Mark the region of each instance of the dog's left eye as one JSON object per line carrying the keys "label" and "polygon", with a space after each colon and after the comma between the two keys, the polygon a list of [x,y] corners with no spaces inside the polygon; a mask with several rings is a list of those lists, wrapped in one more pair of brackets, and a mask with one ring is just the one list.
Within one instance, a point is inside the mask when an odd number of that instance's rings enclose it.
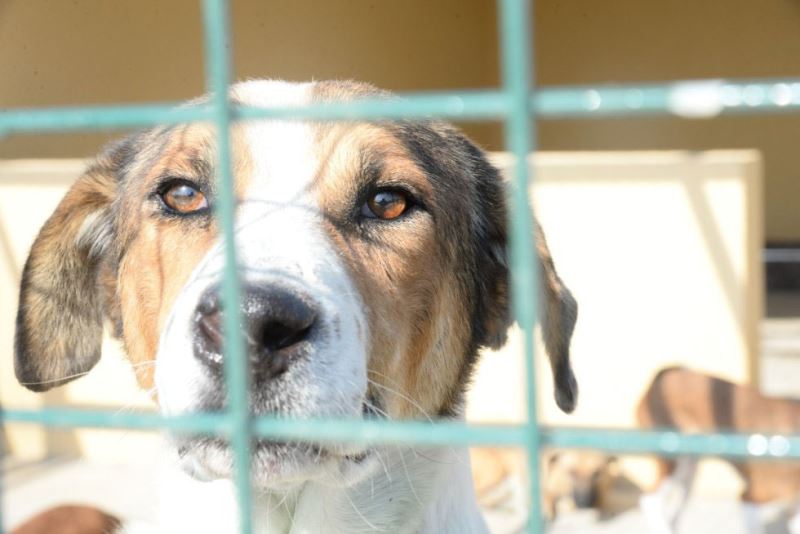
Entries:
{"label": "dog's left eye", "polygon": [[387,220],[396,219],[405,213],[411,205],[411,200],[408,194],[402,191],[387,189],[382,189],[371,194],[361,209],[361,214],[366,217]]}
{"label": "dog's left eye", "polygon": [[172,211],[181,214],[190,214],[200,212],[206,210],[209,206],[208,201],[205,196],[195,185],[185,181],[178,181],[167,185],[160,190],[159,195],[165,206]]}

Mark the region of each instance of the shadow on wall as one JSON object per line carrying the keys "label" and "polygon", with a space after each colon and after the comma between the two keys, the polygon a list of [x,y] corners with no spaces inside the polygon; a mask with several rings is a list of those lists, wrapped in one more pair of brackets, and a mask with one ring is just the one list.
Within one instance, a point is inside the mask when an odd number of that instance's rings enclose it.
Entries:
{"label": "shadow on wall", "polygon": [[[647,178],[649,182],[664,180],[681,185],[696,223],[699,234],[712,260],[712,264],[731,314],[735,316],[742,305],[740,296],[747,293],[746,280],[739,277],[735,271],[735,263],[725,239],[726,232],[720,225],[710,200],[711,196],[710,187],[720,181],[718,176],[711,176],[704,172],[702,168],[696,165],[687,165],[678,181],[674,173],[660,174],[658,169],[653,169]],[[614,182],[629,182],[633,185],[642,185],[642,177],[630,175],[614,177]],[[574,176],[569,177],[572,183],[584,182],[590,184],[596,181],[589,173],[578,179]],[[693,157],[692,151],[686,151],[686,160],[691,161]],[[761,202],[756,198],[748,198],[748,202]],[[752,227],[747,227],[747,232],[753,232]],[[759,191],[754,191],[755,196],[761,195]],[[750,185],[757,187],[756,183]]]}
{"label": "shadow on wall", "polygon": [[734,315],[737,309],[737,295],[742,295],[747,291],[742,282],[738,282],[733,267],[733,263],[723,239],[723,234],[714,218],[713,212],[709,203],[708,195],[705,191],[709,178],[698,173],[683,182],[685,192],[694,215],[703,240],[709,253],[713,258],[713,265],[718,276],[721,281],[727,303]]}

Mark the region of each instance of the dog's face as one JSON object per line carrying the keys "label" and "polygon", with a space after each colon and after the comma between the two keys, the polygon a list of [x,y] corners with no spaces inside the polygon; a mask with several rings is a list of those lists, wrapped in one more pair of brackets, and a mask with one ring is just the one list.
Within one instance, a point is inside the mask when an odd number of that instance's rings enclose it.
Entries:
{"label": "dog's face", "polygon": [[[509,324],[504,192],[500,178],[481,152],[452,127],[436,122],[360,123],[252,121],[236,124],[231,133],[236,210],[236,244],[242,293],[242,331],[250,367],[252,412],[283,417],[369,417],[416,418],[458,415],[462,396],[479,347],[502,345]],[[222,235],[213,213],[217,198],[214,130],[206,124],[156,128],[133,136],[112,147],[72,188],[38,236],[24,271],[17,327],[16,366],[19,381],[35,390],[45,390],[91,368],[98,359],[104,317],[111,318],[144,388],[155,388],[162,411],[168,415],[225,408],[221,287],[225,259]],[[369,449],[262,441],[256,444],[254,474],[264,487],[300,481],[329,472],[347,476],[368,469]],[[576,392],[567,350],[575,316],[574,302],[556,275],[543,240],[537,240],[543,271],[543,292],[547,314],[544,336],[554,369],[559,405],[572,409]],[[298,105],[385,94],[363,84],[335,82],[302,84],[256,80],[232,87],[231,98],[238,103],[260,106]],[[232,458],[223,441],[195,437],[176,440],[187,468],[201,478],[229,477]]]}
{"label": "dog's face", "polygon": [[617,474],[617,458],[601,453],[589,451],[558,451],[550,454],[546,459],[543,487],[546,502],[552,517],[556,515],[560,506],[568,508],[583,508],[594,507],[597,503],[601,480]]}

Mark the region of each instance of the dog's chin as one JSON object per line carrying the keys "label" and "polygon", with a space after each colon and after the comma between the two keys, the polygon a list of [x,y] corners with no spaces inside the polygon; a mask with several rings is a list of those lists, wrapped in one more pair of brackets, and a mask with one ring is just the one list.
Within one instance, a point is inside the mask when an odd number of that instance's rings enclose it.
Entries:
{"label": "dog's chin", "polygon": [[[310,481],[314,480],[345,487],[355,484],[369,476],[380,463],[373,449],[364,449],[344,451],[324,448],[313,444],[272,442],[263,440],[254,443],[251,452],[251,480],[257,489],[276,491],[291,491]],[[209,481],[235,478],[235,472],[232,448],[226,442],[217,438],[196,438],[178,443],[178,455],[181,468],[194,479],[201,481]]]}

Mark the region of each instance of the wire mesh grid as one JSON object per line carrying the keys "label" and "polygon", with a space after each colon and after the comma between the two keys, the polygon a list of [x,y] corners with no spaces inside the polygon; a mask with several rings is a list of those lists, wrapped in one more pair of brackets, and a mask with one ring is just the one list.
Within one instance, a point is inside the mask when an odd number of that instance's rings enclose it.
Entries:
{"label": "wire mesh grid", "polygon": [[247,406],[248,376],[242,340],[237,333],[239,292],[234,234],[233,185],[231,173],[229,127],[231,121],[262,118],[337,120],[436,117],[467,120],[504,120],[506,148],[514,157],[510,218],[513,295],[535,295],[537,272],[530,236],[532,219],[527,197],[529,174],[526,156],[535,147],[532,117],[549,118],[584,116],[670,114],[687,117],[709,117],[724,113],[784,111],[800,107],[800,78],[735,82],[708,80],[621,86],[532,89],[531,3],[527,0],[499,0],[497,7],[501,42],[502,88],[495,90],[407,94],[394,101],[368,99],[297,107],[259,108],[231,105],[227,96],[231,69],[228,0],[202,0],[207,83],[211,101],[194,106],[162,105],[131,105],[7,110],[0,113],[0,137],[9,133],[111,129],[208,120],[216,125],[220,195],[217,212],[225,239],[226,265],[223,286],[225,308],[234,312],[225,315],[226,344],[225,370],[229,401],[227,412],[167,417],[145,414],[57,409],[0,411],[1,423],[30,423],[54,427],[87,427],[133,429],[166,429],[176,432],[212,434],[229,438],[234,451],[242,534],[251,533],[250,440],[255,437],[308,440],[445,445],[497,445],[526,447],[530,474],[529,531],[536,534],[544,529],[539,505],[538,460],[541,446],[600,449],[620,453],[652,452],[664,455],[714,455],[732,457],[800,458],[800,437],[756,434],[719,434],[683,435],[669,431],[632,431],[613,429],[550,428],[538,424],[533,359],[533,331],[536,309],[535,299],[513,299],[514,311],[524,335],[528,423],[514,426],[471,425],[457,422],[302,420],[283,420],[267,417],[252,417]]}

